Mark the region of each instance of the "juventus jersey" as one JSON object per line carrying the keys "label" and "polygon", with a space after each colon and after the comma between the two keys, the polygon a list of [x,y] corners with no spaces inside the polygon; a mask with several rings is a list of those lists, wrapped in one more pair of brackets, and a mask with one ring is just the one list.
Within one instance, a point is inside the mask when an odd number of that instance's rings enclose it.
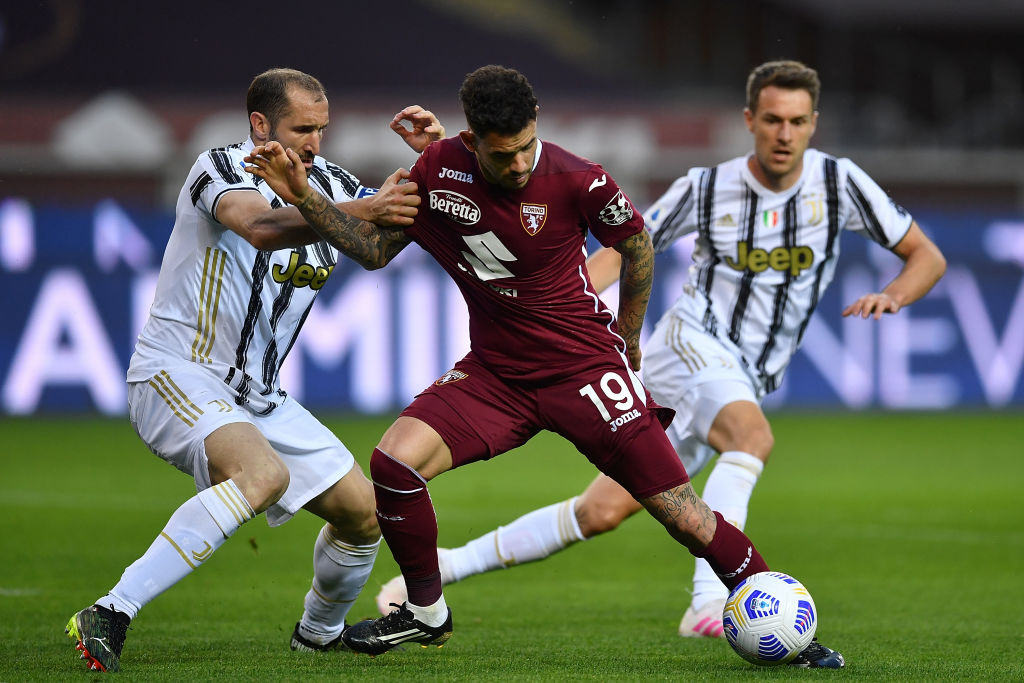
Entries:
{"label": "juventus jersey", "polygon": [[[258,413],[269,413],[286,397],[278,385],[278,371],[315,299],[337,262],[337,251],[325,242],[277,251],[260,251],[216,219],[218,203],[230,191],[252,191],[261,193],[275,209],[285,205],[262,179],[245,172],[243,158],[254,147],[251,139],[243,143],[202,153],[193,166],[177,200],[175,223],[164,254],[150,316],[141,333],[128,370],[128,382],[146,381],[162,369],[164,357],[183,358],[210,369],[232,388],[236,403]],[[308,177],[312,187],[333,201],[346,201],[366,193],[355,176],[317,156]]]}
{"label": "juventus jersey", "polygon": [[839,254],[841,229],[855,231],[891,250],[907,233],[913,218],[849,159],[838,159],[811,148],[805,152],[801,177],[794,186],[779,194],[766,189],[754,178],[747,165],[747,157],[736,158],[712,168],[693,168],[649,208],[646,218],[656,252],[662,252],[678,237],[697,230],[693,260],[683,295],[674,304],[674,312],[734,349],[766,393],[775,390],[799,345],[810,318],[833,276]]}
{"label": "juventus jersey", "polygon": [[475,354],[494,372],[505,379],[532,381],[561,378],[608,361],[608,354],[621,354],[626,346],[616,332],[613,313],[601,302],[591,284],[585,267],[587,231],[607,247],[641,231],[643,219],[614,181],[599,165],[574,155],[553,144],[539,141],[532,175],[523,189],[507,190],[487,182],[480,173],[476,159],[457,136],[433,144],[424,151],[411,170],[411,180],[417,183],[422,201],[418,215],[407,233],[439,262],[457,284],[468,304],[471,346]]}

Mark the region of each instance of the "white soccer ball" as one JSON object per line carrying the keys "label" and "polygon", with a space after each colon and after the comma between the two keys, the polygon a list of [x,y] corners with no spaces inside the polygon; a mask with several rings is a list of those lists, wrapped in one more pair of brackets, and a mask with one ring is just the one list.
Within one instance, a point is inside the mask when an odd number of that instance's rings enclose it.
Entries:
{"label": "white soccer ball", "polygon": [[730,645],[741,657],[754,664],[768,666],[789,663],[813,640],[817,624],[816,609],[811,595],[799,581],[784,573],[768,571],[752,575],[736,586],[725,603],[723,618],[724,633]]}

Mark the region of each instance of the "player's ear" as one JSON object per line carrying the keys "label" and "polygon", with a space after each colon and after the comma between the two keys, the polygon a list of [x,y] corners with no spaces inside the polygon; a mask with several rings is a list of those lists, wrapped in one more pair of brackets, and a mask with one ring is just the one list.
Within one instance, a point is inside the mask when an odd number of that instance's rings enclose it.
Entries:
{"label": "player's ear", "polygon": [[269,121],[266,116],[259,112],[253,111],[250,115],[250,128],[253,138],[253,142],[258,143],[265,143],[270,141],[270,137],[271,127]]}
{"label": "player's ear", "polygon": [[465,147],[471,152],[476,152],[476,138],[475,134],[468,130],[459,131],[459,136]]}
{"label": "player's ear", "polygon": [[748,131],[753,132],[754,113],[749,108],[745,108],[743,113],[744,115],[744,120]]}

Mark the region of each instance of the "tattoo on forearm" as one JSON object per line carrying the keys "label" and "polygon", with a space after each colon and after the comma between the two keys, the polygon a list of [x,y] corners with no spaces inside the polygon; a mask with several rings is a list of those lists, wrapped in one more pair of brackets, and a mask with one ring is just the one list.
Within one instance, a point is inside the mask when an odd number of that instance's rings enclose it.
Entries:
{"label": "tattoo on forearm", "polygon": [[627,239],[623,251],[622,270],[619,319],[619,330],[629,339],[638,340],[648,303],[653,280],[654,266],[653,250],[649,245],[649,238],[642,232]]}
{"label": "tattoo on forearm", "polygon": [[371,223],[351,216],[343,212],[324,196],[315,191],[309,193],[305,199],[296,205],[302,215],[318,234],[342,253],[366,268],[377,268],[387,264],[409,241],[401,230],[383,229]]}

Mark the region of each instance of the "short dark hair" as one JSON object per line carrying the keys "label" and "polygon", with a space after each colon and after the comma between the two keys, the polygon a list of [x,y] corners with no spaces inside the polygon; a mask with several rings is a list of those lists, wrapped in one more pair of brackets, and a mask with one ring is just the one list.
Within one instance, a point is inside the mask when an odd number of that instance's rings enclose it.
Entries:
{"label": "short dark hair", "polygon": [[247,93],[246,103],[248,115],[258,111],[268,118],[271,128],[276,128],[277,123],[287,115],[290,105],[288,89],[293,85],[303,90],[318,95],[317,100],[326,98],[326,91],[318,79],[306,73],[291,68],[272,68],[256,76],[251,83]]}
{"label": "short dark hair", "polygon": [[756,112],[759,94],[765,87],[770,86],[793,90],[804,89],[810,94],[812,105],[812,110],[817,110],[820,88],[820,81],[816,71],[800,62],[791,60],[779,60],[764,63],[754,68],[749,74],[746,87],[747,107],[751,112]]}
{"label": "short dark hair", "polygon": [[537,99],[529,82],[525,76],[514,69],[496,65],[488,65],[479,68],[467,75],[459,91],[459,96],[470,130],[477,135],[482,136],[492,132],[507,135],[518,133],[537,117]]}

